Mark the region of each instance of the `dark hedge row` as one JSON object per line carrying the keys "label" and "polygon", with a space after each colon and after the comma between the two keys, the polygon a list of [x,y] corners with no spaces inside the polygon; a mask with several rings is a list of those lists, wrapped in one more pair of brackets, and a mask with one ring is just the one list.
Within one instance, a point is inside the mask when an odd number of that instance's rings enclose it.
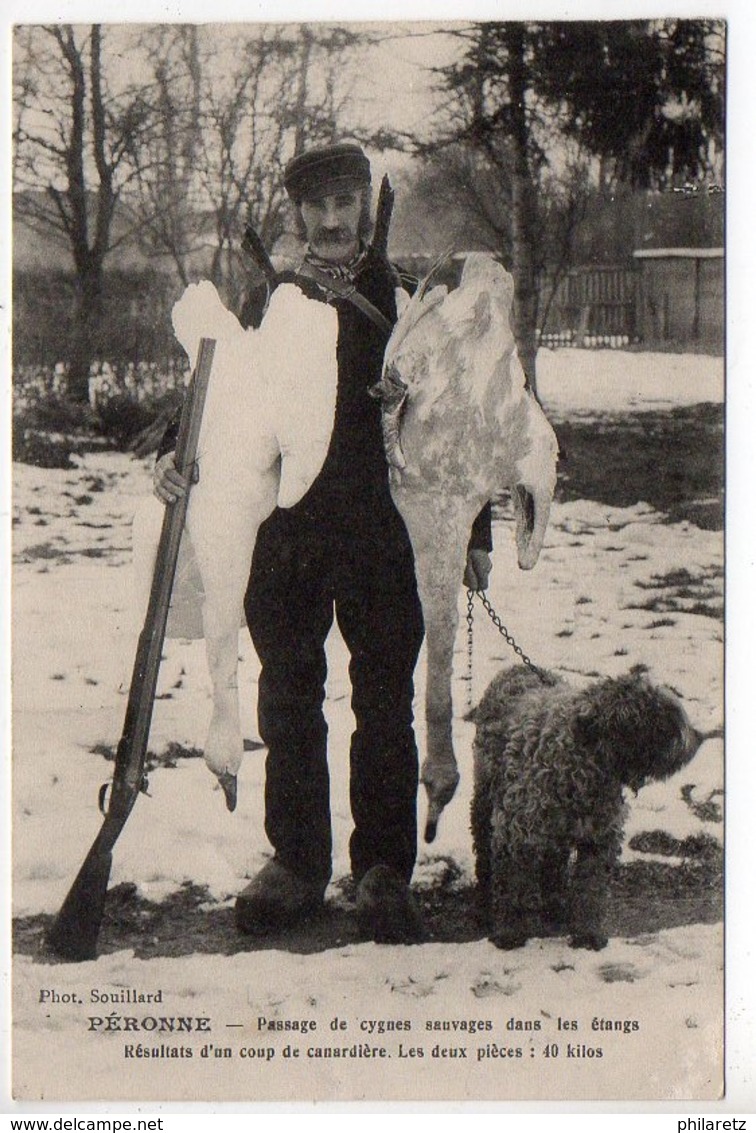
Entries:
{"label": "dark hedge row", "polygon": [[[98,355],[113,365],[139,361],[163,364],[182,355],[173,335],[170,312],[182,289],[173,278],[161,272],[146,269],[141,271],[111,270],[105,276],[104,313],[98,324]],[[72,273],[57,269],[45,272],[37,269],[17,270],[13,274],[13,348],[14,366],[37,365],[52,366],[71,357],[72,328],[76,301],[76,284]]]}
{"label": "dark hedge row", "polygon": [[177,403],[188,363],[172,331],[170,312],[182,288],[167,274],[148,269],[137,271],[115,270],[106,274],[103,316],[98,324],[98,352],[90,372],[88,404],[76,404],[67,398],[67,365],[71,355],[73,319],[77,300],[75,279],[70,272],[27,269],[13,271],[13,459],[41,466],[69,467],[71,454],[104,444],[123,449]]}

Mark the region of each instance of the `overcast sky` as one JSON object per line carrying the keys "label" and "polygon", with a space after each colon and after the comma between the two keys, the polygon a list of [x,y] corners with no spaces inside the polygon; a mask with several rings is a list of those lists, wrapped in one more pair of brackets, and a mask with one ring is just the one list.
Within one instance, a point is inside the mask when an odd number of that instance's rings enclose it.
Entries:
{"label": "overcast sky", "polygon": [[448,63],[460,50],[460,43],[439,29],[439,24],[404,23],[393,25],[369,25],[384,37],[382,42],[370,51],[371,65],[357,80],[357,92],[364,100],[364,113],[374,126],[389,123],[399,129],[414,130],[421,128],[428,115],[432,102],[429,94],[433,78],[430,68]]}

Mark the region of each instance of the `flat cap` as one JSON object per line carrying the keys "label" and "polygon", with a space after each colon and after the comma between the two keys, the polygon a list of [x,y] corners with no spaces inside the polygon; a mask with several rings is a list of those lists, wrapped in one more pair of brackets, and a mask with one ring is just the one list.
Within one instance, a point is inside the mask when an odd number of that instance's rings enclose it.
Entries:
{"label": "flat cap", "polygon": [[355,143],[344,142],[310,149],[292,158],[286,166],[284,173],[284,186],[291,199],[298,204],[304,199],[325,195],[330,192],[353,189],[368,186],[371,181],[370,162],[360,146]]}

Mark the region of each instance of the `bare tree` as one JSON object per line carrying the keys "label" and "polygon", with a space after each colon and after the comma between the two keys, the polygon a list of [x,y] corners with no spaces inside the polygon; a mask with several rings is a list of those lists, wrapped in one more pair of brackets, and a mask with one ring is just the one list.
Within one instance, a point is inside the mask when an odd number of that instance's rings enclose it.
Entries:
{"label": "bare tree", "polygon": [[[426,158],[400,198],[395,230],[404,245],[410,245],[409,233],[418,250],[434,258],[450,247],[461,249],[485,249],[496,255],[506,267],[512,264],[511,216],[512,210],[511,181],[506,168],[495,167],[485,155],[470,147],[459,145],[446,148],[441,154]],[[545,164],[539,175],[535,204],[537,219],[531,239],[532,259],[537,295],[536,330],[544,330],[560,282],[572,266],[580,227],[585,217],[592,190],[589,162],[576,148],[557,168]]]}
{"label": "bare tree", "polygon": [[708,167],[722,140],[723,74],[721,52],[722,21],[671,20],[656,21],[532,23],[514,22],[480,23],[452,31],[463,46],[458,60],[440,69],[440,106],[432,136],[421,152],[465,146],[481,156],[499,176],[509,212],[509,257],[515,280],[515,332],[524,369],[534,384],[538,315],[538,266],[535,254],[539,233],[538,201],[547,162],[550,134],[578,142],[585,151],[604,159],[603,174],[626,180],[636,186],[672,184],[675,178],[695,176]]}
{"label": "bare tree", "polygon": [[131,91],[115,94],[109,84],[103,32],[98,24],[84,29],[63,24],[22,29],[17,33],[14,78],[18,107],[15,124],[14,209],[41,238],[55,240],[69,247],[74,265],[77,293],[69,349],[69,393],[74,400],[87,400],[89,369],[99,346],[98,331],[103,311],[105,290],[104,261],[115,244],[113,221],[117,203],[128,175],[126,156],[143,124],[142,109]]}
{"label": "bare tree", "polygon": [[140,34],[136,47],[144,56],[147,75],[138,95],[145,129],[129,141],[129,160],[133,171],[132,182],[123,202],[124,211],[129,213],[142,250],[167,256],[183,283],[188,282],[186,263],[197,244],[195,185],[201,147],[202,67],[197,27],[192,25],[158,25]]}
{"label": "bare tree", "polygon": [[251,220],[271,249],[287,229],[290,215],[282,183],[285,161],[304,144],[330,141],[346,126],[351,56],[364,39],[362,33],[334,25],[164,25],[99,27],[37,26],[15,29],[14,209],[39,237],[65,246],[71,252],[77,289],[76,309],[66,344],[71,396],[86,400],[90,364],[102,346],[102,318],[106,297],[105,259],[122,242],[140,243],[143,254],[163,259],[183,284],[200,274],[223,288],[230,303],[238,302],[246,271],[238,254],[245,221]]}
{"label": "bare tree", "polygon": [[231,304],[238,300],[245,276],[237,253],[245,221],[251,222],[271,249],[287,229],[288,207],[282,181],[285,161],[305,144],[334,139],[343,116],[349,87],[344,59],[361,43],[360,36],[344,29],[301,25],[260,25],[247,27],[166,27],[155,41],[151,28],[144,43],[150,73],[142,92],[149,129],[137,138],[130,156],[135,172],[134,192],[127,199],[147,252],[169,257],[183,283],[200,274],[222,288]]}

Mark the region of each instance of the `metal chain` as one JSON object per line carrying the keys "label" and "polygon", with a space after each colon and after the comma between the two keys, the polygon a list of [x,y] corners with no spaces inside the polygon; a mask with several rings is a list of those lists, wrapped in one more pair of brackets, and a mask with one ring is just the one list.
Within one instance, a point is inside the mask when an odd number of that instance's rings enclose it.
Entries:
{"label": "metal chain", "polygon": [[472,707],[472,670],[473,602],[474,596],[478,597],[492,622],[507,643],[525,665],[529,669],[545,684],[547,679],[543,670],[538,667],[522,649],[499,617],[488,598],[485,590],[477,590],[467,589],[467,638],[468,660],[468,707]]}
{"label": "metal chain", "polygon": [[474,591],[471,589],[467,589],[467,612],[466,616],[467,630],[467,708],[472,710],[473,704],[473,628],[474,616],[473,609]]}

